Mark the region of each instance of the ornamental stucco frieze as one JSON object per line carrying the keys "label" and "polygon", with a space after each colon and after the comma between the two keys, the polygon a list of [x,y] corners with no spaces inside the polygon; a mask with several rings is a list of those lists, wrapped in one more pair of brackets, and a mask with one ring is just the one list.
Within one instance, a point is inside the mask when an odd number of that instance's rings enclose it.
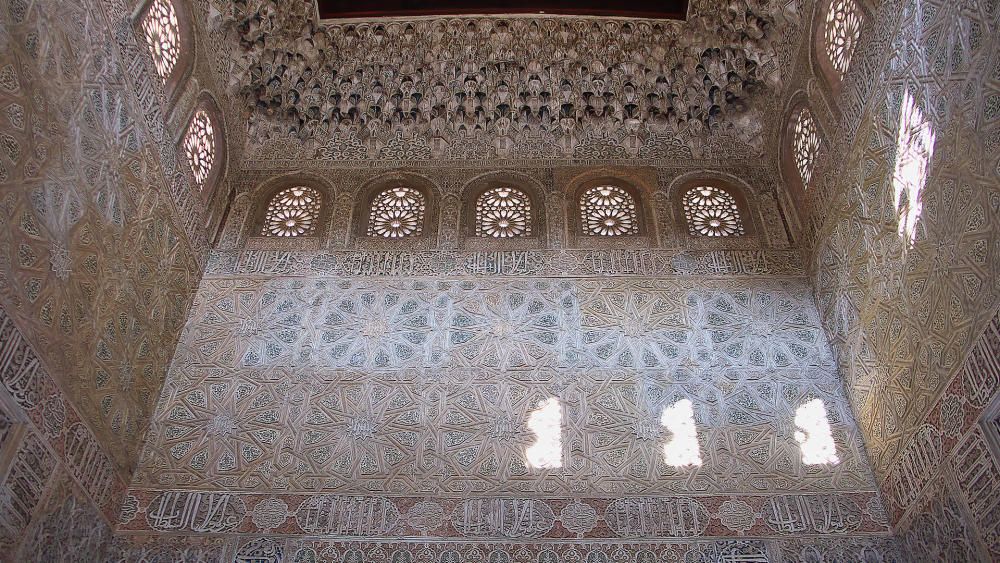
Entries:
{"label": "ornamental stucco frieze", "polygon": [[229,79],[229,91],[248,111],[249,160],[303,157],[342,160],[406,160],[490,158],[575,158],[750,157],[763,154],[765,110],[782,84],[800,19],[794,7],[772,1],[693,2],[687,21],[602,19],[569,17],[443,18],[367,22],[315,20],[310,2],[245,1],[232,3],[215,25],[238,36],[241,48]]}

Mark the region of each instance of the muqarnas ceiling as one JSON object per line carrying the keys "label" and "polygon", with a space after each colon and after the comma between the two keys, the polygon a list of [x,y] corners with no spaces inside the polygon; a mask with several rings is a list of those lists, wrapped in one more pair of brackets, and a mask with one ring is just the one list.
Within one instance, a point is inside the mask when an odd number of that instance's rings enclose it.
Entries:
{"label": "muqarnas ceiling", "polygon": [[774,105],[789,62],[798,16],[776,1],[734,1],[721,6],[706,0],[693,3],[688,21],[607,19],[570,17],[494,17],[316,22],[311,3],[270,0],[235,1],[221,22],[238,32],[242,59],[231,76],[229,92],[250,111],[247,159],[324,158],[343,160],[423,160],[435,158],[600,159],[684,157],[758,157],[764,150],[764,117]]}

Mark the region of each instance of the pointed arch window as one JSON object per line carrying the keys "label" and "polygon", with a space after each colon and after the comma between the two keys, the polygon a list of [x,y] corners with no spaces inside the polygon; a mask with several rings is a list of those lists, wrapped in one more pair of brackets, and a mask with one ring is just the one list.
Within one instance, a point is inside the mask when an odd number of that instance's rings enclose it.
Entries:
{"label": "pointed arch window", "polygon": [[814,120],[808,109],[804,108],[797,113],[793,134],[793,151],[794,161],[804,187],[808,188],[812,178],[820,146],[819,134]]}
{"label": "pointed arch window", "polygon": [[860,8],[854,0],[832,0],[827,11],[823,37],[827,57],[832,67],[840,77],[844,76],[848,70],[861,33],[862,21],[862,16]]}
{"label": "pointed arch window", "polygon": [[317,190],[303,186],[296,186],[281,190],[271,198],[266,209],[264,223],[261,232],[262,236],[289,237],[308,236],[314,234],[318,223],[321,207],[321,196]]}
{"label": "pointed arch window", "polygon": [[531,236],[532,232],[530,199],[525,192],[509,186],[498,186],[482,193],[476,200],[476,237],[509,238]]}
{"label": "pointed arch window", "polygon": [[204,189],[205,184],[212,172],[216,159],[216,137],[215,128],[211,118],[206,110],[197,110],[189,125],[183,141],[183,147],[196,184],[200,190]]}
{"label": "pointed arch window", "polygon": [[683,195],[683,208],[690,235],[716,237],[741,236],[745,231],[736,200],[729,192],[721,188],[709,185],[692,187]]}
{"label": "pointed arch window", "polygon": [[639,225],[636,201],[633,196],[623,188],[612,185],[599,185],[586,190],[583,194],[580,202],[581,222],[585,234],[599,236],[611,236],[634,235],[639,234]]}
{"label": "pointed arch window", "polygon": [[173,4],[170,0],[153,0],[142,21],[141,26],[151,53],[156,70],[160,77],[165,80],[171,76],[180,58],[181,39],[180,34],[180,27],[177,13]]}
{"label": "pointed arch window", "polygon": [[379,192],[372,201],[366,235],[389,238],[401,238],[411,236],[418,236],[422,233],[426,206],[426,197],[419,190],[406,186],[400,185]]}

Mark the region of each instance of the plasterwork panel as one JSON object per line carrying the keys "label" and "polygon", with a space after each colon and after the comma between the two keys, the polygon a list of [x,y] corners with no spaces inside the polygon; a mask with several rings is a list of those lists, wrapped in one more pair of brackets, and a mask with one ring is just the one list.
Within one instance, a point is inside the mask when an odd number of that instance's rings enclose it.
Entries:
{"label": "plasterwork panel", "polygon": [[[214,275],[203,279],[119,524],[123,532],[322,534],[349,537],[501,538],[550,542],[563,538],[678,538],[744,534],[771,537],[804,533],[850,535],[888,532],[886,514],[877,496],[808,288],[799,276],[776,282],[764,276],[589,277],[568,273],[566,278],[440,275],[418,277],[300,274]],[[840,461],[833,465],[805,465],[796,439],[795,409],[814,398],[823,400]],[[663,409],[684,400],[691,402],[701,465],[683,468],[666,463],[663,446],[674,434],[659,421]],[[526,455],[538,438],[531,421],[540,404],[551,397],[561,405],[557,467],[537,468]],[[624,547],[631,558],[642,547]]]}
{"label": "plasterwork panel", "polygon": [[112,528],[93,505],[77,491],[66,477],[62,476],[52,488],[46,501],[38,509],[36,519],[25,535],[19,550],[12,560],[29,562],[51,562],[98,561],[102,559],[112,538]]}
{"label": "plasterwork panel", "polygon": [[[894,521],[899,522],[914,560],[983,560],[997,557],[993,481],[996,467],[973,427],[983,407],[996,392],[996,309],[1000,292],[1000,236],[1000,179],[996,101],[999,83],[996,30],[1000,9],[995,2],[887,2],[874,12],[873,35],[861,43],[861,66],[845,80],[844,121],[834,126],[833,150],[821,162],[817,189],[829,203],[815,219],[820,226],[814,258],[817,300],[875,469]],[[899,132],[917,116],[935,135],[926,171],[916,175],[903,158],[912,157],[913,138]],[[918,184],[920,192],[897,193]]]}
{"label": "plasterwork panel", "polygon": [[141,440],[190,301],[190,293],[200,275],[199,254],[191,245],[170,193],[174,186],[161,169],[160,147],[149,138],[137,99],[156,105],[155,98],[134,97],[126,78],[128,61],[124,60],[100,9],[107,6],[84,3],[15,2],[3,7],[0,61],[3,151],[0,167],[0,300],[42,357],[40,361],[113,458],[112,469],[127,477],[134,465]]}
{"label": "plasterwork panel", "polygon": [[[118,514],[125,486],[116,474],[111,460],[72,404],[44,367],[38,356],[4,310],[0,309],[0,397],[0,406],[6,426],[3,445],[0,450],[0,544],[4,550],[3,560],[19,561],[36,560],[51,561],[72,552],[74,541],[79,553],[97,558],[110,535],[110,524]],[[66,530],[57,530],[60,518],[80,518],[67,537]],[[48,515],[50,510],[64,510],[54,519]],[[56,545],[40,547],[41,543]]]}
{"label": "plasterwork panel", "polygon": [[183,536],[170,538],[127,535],[116,537],[108,559],[113,562],[160,558],[197,562],[223,560],[229,561],[277,563],[281,561],[339,563],[369,562],[374,563],[429,561],[445,563],[561,563],[657,563],[662,561],[774,563],[808,561],[882,561],[888,563],[903,561],[896,543],[889,537],[863,536],[840,539],[805,538],[796,540],[737,539],[720,541],[619,542],[527,543],[470,541],[459,544],[427,541],[409,543],[388,541],[333,541],[325,539],[289,539],[278,536],[242,536],[224,541],[207,540],[196,536]]}

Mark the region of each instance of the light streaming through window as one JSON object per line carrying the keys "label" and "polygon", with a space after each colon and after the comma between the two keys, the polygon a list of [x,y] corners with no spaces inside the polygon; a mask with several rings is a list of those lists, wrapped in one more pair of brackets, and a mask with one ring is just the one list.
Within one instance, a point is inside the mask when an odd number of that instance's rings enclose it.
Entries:
{"label": "light streaming through window", "polygon": [[825,43],[827,56],[831,64],[840,76],[844,75],[848,69],[861,32],[861,11],[854,0],[833,0],[829,8],[825,25]]}
{"label": "light streaming through window", "polygon": [[215,134],[213,124],[207,112],[199,110],[193,118],[187,132],[183,146],[196,183],[199,189],[203,188],[215,162]]}
{"label": "light streaming through window", "polygon": [[265,236],[290,237],[309,235],[315,231],[316,225],[320,210],[320,197],[318,192],[314,189],[302,186],[297,186],[281,190],[269,201],[261,234]]}
{"label": "light streaming through window", "polygon": [[794,129],[793,149],[795,163],[804,187],[808,188],[811,181],[820,144],[819,134],[815,123],[808,109],[803,108],[798,113]]}
{"label": "light streaming through window", "polygon": [[372,203],[367,231],[368,236],[375,236],[389,238],[399,238],[420,235],[422,230],[426,205],[425,196],[418,190],[405,186],[397,186],[381,192],[375,197]]}
{"label": "light streaming through window", "polygon": [[916,227],[922,211],[922,193],[926,183],[929,165],[933,155],[935,136],[932,125],[926,118],[909,91],[905,91],[902,103],[898,128],[895,167],[893,181],[894,200],[898,218],[898,233],[911,247],[916,237]]}
{"label": "light streaming through window", "polygon": [[717,237],[744,235],[744,230],[735,199],[725,190],[712,186],[699,186],[687,191],[683,199],[683,208],[691,235]]}
{"label": "light streaming through window", "polygon": [[664,461],[668,464],[676,467],[695,466],[702,466],[702,459],[700,453],[700,446],[697,439],[697,430],[694,418],[693,405],[689,399],[683,399],[664,409],[661,416],[661,424],[669,430],[672,434],[670,441],[664,445]]}
{"label": "light streaming through window", "polygon": [[609,185],[592,187],[584,193],[580,203],[582,224],[585,233],[590,235],[607,236],[634,235],[638,233],[638,223],[636,205],[632,195],[620,187]]}
{"label": "light streaming through window", "polygon": [[793,436],[800,445],[803,463],[808,465],[831,464],[839,463],[837,452],[824,402],[819,398],[808,401],[796,410],[795,424],[798,429]]}
{"label": "light streaming through window", "polygon": [[157,73],[164,79],[168,78],[175,68],[179,58],[180,50],[180,41],[178,19],[173,4],[168,0],[154,0],[150,6],[142,23],[142,28],[149,46]]}
{"label": "light streaming through window", "polygon": [[489,190],[480,195],[476,201],[476,235],[482,237],[507,238],[531,235],[531,217],[530,200],[524,192],[507,186],[500,186]]}
{"label": "light streaming through window", "polygon": [[534,433],[536,438],[534,444],[527,448],[525,452],[528,464],[533,468],[544,469],[558,468],[562,466],[562,452],[561,433],[562,411],[558,398],[550,397],[540,403],[537,409],[531,412],[527,424],[528,428]]}

